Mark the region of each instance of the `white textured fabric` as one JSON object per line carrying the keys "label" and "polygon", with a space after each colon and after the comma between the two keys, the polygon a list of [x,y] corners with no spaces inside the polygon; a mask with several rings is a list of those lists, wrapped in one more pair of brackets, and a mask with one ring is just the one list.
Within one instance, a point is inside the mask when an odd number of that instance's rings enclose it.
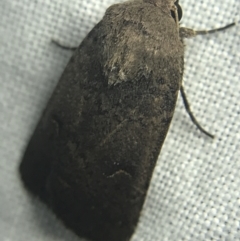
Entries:
{"label": "white textured fabric", "polygon": [[[134,241],[177,241],[240,240],[240,83],[240,25],[223,32],[205,36],[199,36],[186,42],[185,67],[184,84],[193,111],[200,123],[217,137],[212,140],[200,133],[191,122],[183,106],[181,99],[179,99],[171,127],[161,152],[154,174],[138,227],[132,239]],[[38,200],[30,196],[23,187],[18,175],[18,168],[24,149],[59,78],[72,53],[57,47],[51,43],[51,39],[57,39],[63,44],[73,46],[78,45],[91,28],[101,19],[107,7],[117,1],[111,0],[1,0],[0,5],[0,157],[0,234],[2,241],[51,241],[55,240],[72,241],[82,240],[64,227],[49,209]],[[240,0],[181,0],[184,13],[182,25],[196,29],[207,29],[223,26],[239,18]]]}

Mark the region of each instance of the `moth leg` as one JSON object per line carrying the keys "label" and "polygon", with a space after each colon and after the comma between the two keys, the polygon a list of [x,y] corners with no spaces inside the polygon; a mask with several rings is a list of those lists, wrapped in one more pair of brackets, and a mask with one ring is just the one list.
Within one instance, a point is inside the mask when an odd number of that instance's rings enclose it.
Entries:
{"label": "moth leg", "polygon": [[78,47],[74,47],[66,46],[61,44],[57,41],[52,39],[51,42],[61,48],[67,50],[75,51],[77,48]]}
{"label": "moth leg", "polygon": [[223,31],[238,24],[238,22],[234,22],[232,23],[227,25],[223,27],[218,28],[210,30],[202,30],[196,31],[192,29],[183,27],[180,28],[179,33],[180,37],[183,38],[189,38],[194,37],[198,35],[205,35],[214,33],[218,32]]}
{"label": "moth leg", "polygon": [[184,90],[183,86],[181,86],[180,90],[184,105],[186,110],[190,117],[192,121],[200,131],[211,138],[214,138],[214,135],[213,135],[208,132],[202,127],[201,126],[196,119],[193,114],[190,108],[189,102],[188,102],[185,91]]}

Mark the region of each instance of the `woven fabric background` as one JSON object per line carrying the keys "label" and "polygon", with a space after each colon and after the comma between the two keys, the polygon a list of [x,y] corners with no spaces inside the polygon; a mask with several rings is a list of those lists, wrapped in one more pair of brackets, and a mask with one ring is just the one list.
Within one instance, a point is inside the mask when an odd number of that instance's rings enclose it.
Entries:
{"label": "woven fabric background", "polygon": [[[193,111],[200,123],[216,136],[213,141],[198,131],[190,120],[179,97],[174,118],[156,167],[140,221],[132,241],[177,241],[240,240],[240,89],[240,26],[236,26],[223,32],[205,36],[199,36],[186,42],[184,85]],[[0,174],[0,234],[2,241],[54,241],[73,241],[82,240],[64,227],[49,209],[37,199],[30,196],[23,187],[18,175],[18,166],[27,143],[54,88],[72,53],[59,48],[51,43],[51,39],[56,39],[66,45],[75,46],[79,44],[89,31],[102,17],[107,7],[117,1],[111,0],[0,0]],[[239,20],[240,0],[181,0],[184,13],[182,25],[196,29],[208,29],[223,26],[235,20]]]}

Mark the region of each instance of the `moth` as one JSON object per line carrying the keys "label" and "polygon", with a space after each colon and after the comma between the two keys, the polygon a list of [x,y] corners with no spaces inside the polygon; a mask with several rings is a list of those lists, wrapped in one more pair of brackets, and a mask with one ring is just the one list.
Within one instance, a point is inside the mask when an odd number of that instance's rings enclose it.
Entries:
{"label": "moth", "polygon": [[[179,26],[182,10],[177,0],[134,0],[110,6],[107,10],[102,20],[94,27],[76,50],[63,73],[35,130],[25,151],[20,167],[21,177],[27,189],[48,205],[67,227],[71,229],[78,235],[94,241],[125,241],[129,240],[136,227],[149,185],[154,168],[172,119],[179,91],[182,95],[186,109],[195,125],[203,132],[211,137],[198,123],[191,112],[182,84],[184,65],[184,39],[206,33],[206,31],[197,31]],[[230,24],[225,27],[209,31],[209,33],[225,29],[235,24]]]}

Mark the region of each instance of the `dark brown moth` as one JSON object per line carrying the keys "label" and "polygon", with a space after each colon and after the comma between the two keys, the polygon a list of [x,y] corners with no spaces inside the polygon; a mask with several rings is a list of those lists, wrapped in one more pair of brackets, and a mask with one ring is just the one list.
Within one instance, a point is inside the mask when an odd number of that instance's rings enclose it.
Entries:
{"label": "dark brown moth", "polygon": [[[190,110],[182,85],[184,62],[184,46],[183,39],[205,33],[204,31],[195,32],[191,29],[179,27],[179,18],[181,14],[181,8],[176,0],[136,0],[114,5],[107,9],[104,17],[92,30],[77,49],[66,68],[43,114],[29,143],[20,166],[20,171],[23,182],[28,189],[47,203],[68,228],[72,229],[76,234],[94,241],[125,241],[129,240],[137,224],[156,162],[168,130],[174,111],[179,90],[181,91],[186,108],[193,121],[201,131],[210,136],[196,121]],[[231,24],[219,30],[235,25]]]}

